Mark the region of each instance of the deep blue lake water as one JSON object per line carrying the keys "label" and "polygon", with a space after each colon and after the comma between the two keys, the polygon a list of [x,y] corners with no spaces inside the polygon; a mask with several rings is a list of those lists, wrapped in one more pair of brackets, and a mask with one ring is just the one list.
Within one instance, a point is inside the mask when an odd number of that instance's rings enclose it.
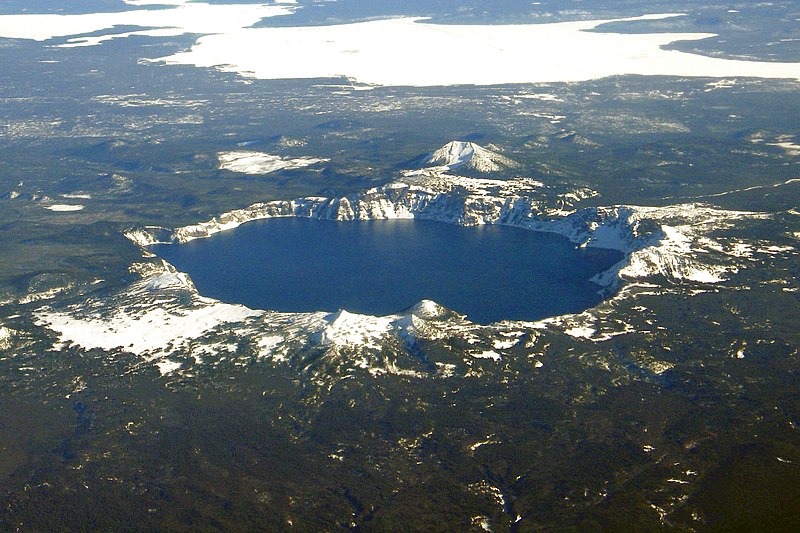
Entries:
{"label": "deep blue lake water", "polygon": [[431,221],[396,220],[361,222],[340,222],[295,218],[253,221],[233,230],[178,245],[152,245],[152,251],[191,276],[201,294],[230,303],[240,303],[252,308],[297,312],[345,310],[382,316],[403,310],[428,298],[484,324],[504,319],[531,320],[588,309],[599,302],[598,286],[588,281],[593,275],[608,268],[622,258],[621,252],[601,249],[579,249],[563,236],[501,226],[464,227]]}

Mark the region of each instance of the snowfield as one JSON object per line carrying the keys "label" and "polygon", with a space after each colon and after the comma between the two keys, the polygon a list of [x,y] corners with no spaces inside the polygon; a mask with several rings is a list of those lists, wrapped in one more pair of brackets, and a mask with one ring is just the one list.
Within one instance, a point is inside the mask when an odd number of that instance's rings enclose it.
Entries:
{"label": "snowfield", "polygon": [[[179,0],[128,0],[133,9],[114,13],[96,13],[75,15],[27,14],[0,16],[0,37],[41,40],[68,37],[62,47],[96,46],[110,40],[135,36],[165,37],[192,34],[201,35],[190,49],[165,57],[150,59],[156,63],[216,68],[259,79],[345,78],[363,84],[379,86],[433,86],[584,81],[625,74],[709,77],[747,77],[800,79],[800,64],[723,59],[665,49],[666,45],[679,41],[695,41],[715,36],[707,33],[668,33],[634,34],[602,33],[602,25],[613,22],[667,19],[682,14],[653,14],[621,19],[535,24],[499,25],[441,25],[410,17],[326,26],[253,28],[263,18],[292,14],[298,7],[291,3],[219,5]],[[116,27],[142,28],[96,36],[87,35]]]}
{"label": "snowfield", "polygon": [[[593,31],[610,22],[662,19],[681,15],[657,14],[625,19],[518,25],[445,25],[429,23],[419,18],[401,18],[328,26],[277,28],[247,28],[202,37],[190,50],[158,59],[166,63],[218,68],[258,79],[347,78],[362,84],[385,86],[493,85],[515,83],[574,82],[627,74],[679,76],[788,78],[800,79],[800,64],[721,59],[664,49],[670,42],[709,39],[713,34],[695,33],[618,34]],[[275,54],[264,54],[264,50],[281,51]]]}
{"label": "snowfield", "polygon": [[[98,45],[105,41],[132,36],[151,36],[160,37],[199,34],[232,33],[252,25],[265,18],[294,13],[294,8],[286,5],[250,4],[217,5],[181,0],[127,0],[127,4],[144,8],[110,13],[98,13],[63,15],[57,14],[24,14],[0,16],[0,36],[8,38],[28,39],[42,41],[60,37],[75,37],[69,40],[65,47]],[[141,27],[141,30],[116,33],[95,37],[76,37],[80,35],[111,29],[117,26]],[[151,8],[167,6],[173,6],[167,9]]]}

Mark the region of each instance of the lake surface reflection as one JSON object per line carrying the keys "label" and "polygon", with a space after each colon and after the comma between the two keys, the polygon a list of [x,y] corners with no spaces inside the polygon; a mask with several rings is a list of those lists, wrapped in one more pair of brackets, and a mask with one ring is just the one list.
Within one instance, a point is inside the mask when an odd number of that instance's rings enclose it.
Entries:
{"label": "lake surface reflection", "polygon": [[238,228],[180,245],[154,245],[151,250],[191,276],[201,294],[231,303],[240,303],[252,308],[292,312],[345,310],[382,316],[400,311],[428,298],[466,315],[472,320],[483,324],[505,319],[531,320],[584,310],[599,303],[598,286],[588,280],[623,258],[619,251],[600,249],[580,249],[563,236],[502,226],[463,227],[425,220],[388,220],[361,222],[341,222],[296,218],[283,218],[250,222]]}

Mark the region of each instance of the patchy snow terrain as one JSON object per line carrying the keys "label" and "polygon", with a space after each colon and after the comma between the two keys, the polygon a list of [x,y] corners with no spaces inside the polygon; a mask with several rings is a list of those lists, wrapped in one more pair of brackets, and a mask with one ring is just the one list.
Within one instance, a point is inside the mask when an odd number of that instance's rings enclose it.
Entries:
{"label": "patchy snow terrain", "polygon": [[[111,312],[100,300],[88,304],[75,306],[65,311],[52,311],[45,309],[41,310],[42,324],[62,334],[62,342],[71,342],[86,347],[102,348],[108,350],[119,348],[141,355],[170,349],[179,350],[186,342],[226,323],[243,321],[262,312],[250,310],[240,305],[225,304],[200,296],[187,276],[174,270],[166,264],[161,269],[145,268],[143,278],[117,297],[127,304]],[[180,303],[169,299],[175,293],[190,294],[189,303]]]}
{"label": "patchy snow terrain", "polygon": [[[464,358],[500,361],[526,337],[533,338],[543,329],[558,331],[571,338],[598,341],[632,331],[630,325],[613,318],[605,304],[578,314],[551,318],[536,322],[502,322],[485,326],[474,324],[431,301],[424,301],[404,313],[381,317],[361,315],[342,310],[336,313],[279,313],[223,303],[200,296],[187,276],[165,264],[139,268],[142,279],[117,295],[62,309],[41,308],[37,314],[39,323],[57,332],[60,342],[71,342],[87,348],[122,349],[159,362],[161,372],[178,371],[174,357],[189,354],[199,362],[221,357],[258,357],[295,365],[308,351],[320,350],[332,355],[345,351],[354,355],[346,363],[373,373],[452,374],[452,368],[440,365],[426,370],[398,363],[399,354],[413,352],[419,341],[467,343]],[[708,287],[723,283],[758,254],[794,253],[792,247],[779,248],[718,237],[714,234],[746,221],[768,220],[766,214],[720,210],[703,204],[685,204],[666,207],[619,206],[580,208],[581,201],[594,195],[592,191],[551,187],[527,178],[500,180],[449,175],[449,164],[409,174],[398,181],[351,196],[336,198],[313,197],[256,204],[195,225],[176,229],[147,227],[130,230],[127,238],[143,246],[155,243],[182,243],[236,227],[251,220],[274,217],[305,217],[345,221],[403,218],[428,219],[463,225],[501,224],[564,235],[578,246],[617,249],[626,255],[622,261],[593,279],[600,290],[614,299],[630,299],[647,287],[647,292],[682,283]],[[479,146],[450,144],[438,151],[449,162],[459,164],[487,151]],[[233,344],[224,338],[232,334],[242,341]]]}

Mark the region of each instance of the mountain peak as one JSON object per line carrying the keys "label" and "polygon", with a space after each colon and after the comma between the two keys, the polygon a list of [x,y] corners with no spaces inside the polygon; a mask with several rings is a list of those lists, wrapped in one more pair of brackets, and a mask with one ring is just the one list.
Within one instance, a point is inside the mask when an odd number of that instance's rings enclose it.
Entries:
{"label": "mountain peak", "polygon": [[462,317],[457,312],[447,308],[432,300],[424,299],[419,302],[405,311],[404,314],[410,317],[415,317],[427,321],[442,321],[450,319]]}
{"label": "mountain peak", "polygon": [[480,172],[497,172],[507,168],[514,168],[519,165],[512,160],[498,153],[486,149],[475,143],[467,141],[451,141],[434,152],[425,160],[426,164],[446,167],[450,169],[458,167],[465,167]]}

